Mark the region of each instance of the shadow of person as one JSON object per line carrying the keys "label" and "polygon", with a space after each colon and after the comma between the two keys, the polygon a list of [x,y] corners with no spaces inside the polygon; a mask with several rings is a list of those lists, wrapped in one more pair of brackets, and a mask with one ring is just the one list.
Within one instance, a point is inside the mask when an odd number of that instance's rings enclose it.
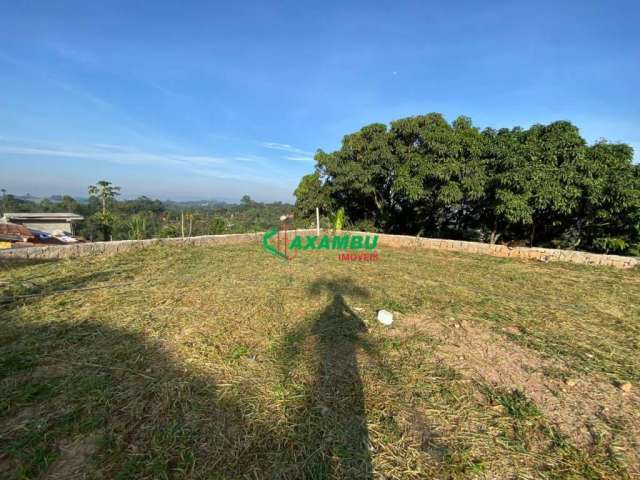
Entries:
{"label": "shadow of person", "polygon": [[309,293],[313,295],[330,294],[330,302],[324,309],[287,336],[290,369],[299,360],[304,350],[309,353],[305,356],[310,379],[305,386],[304,404],[295,423],[297,443],[295,447],[305,459],[305,478],[372,478],[372,468],[363,387],[357,360],[357,349],[364,346],[366,326],[356,313],[349,307],[344,296],[367,298],[369,293],[349,280],[318,280],[310,286]]}
{"label": "shadow of person", "polygon": [[[289,339],[291,348],[300,353],[301,338],[314,344],[304,364],[312,373],[303,384],[302,400],[287,399],[284,428],[274,428],[271,417],[261,414],[261,406],[251,400],[261,393],[245,382],[239,389],[186,363],[171,337],[155,337],[153,313],[143,314],[134,323],[84,318],[58,310],[57,318],[46,318],[48,303],[34,300],[15,302],[0,308],[0,457],[0,477],[29,478],[44,476],[51,478],[371,478],[371,464],[363,389],[357,362],[357,352],[361,347],[370,357],[363,323],[345,301],[345,297],[366,298],[367,292],[348,281],[316,281],[310,288],[311,295],[329,295],[329,304],[305,323],[305,328]],[[65,289],[87,285],[100,278],[81,277],[64,279]],[[38,288],[38,299],[56,299],[57,290]],[[28,302],[35,310],[23,308]]]}

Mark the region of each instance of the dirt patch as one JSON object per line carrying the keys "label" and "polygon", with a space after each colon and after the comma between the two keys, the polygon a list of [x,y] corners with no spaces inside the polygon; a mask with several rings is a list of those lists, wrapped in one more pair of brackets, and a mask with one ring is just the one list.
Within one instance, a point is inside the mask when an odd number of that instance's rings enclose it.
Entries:
{"label": "dirt patch", "polygon": [[640,398],[637,390],[625,392],[613,385],[605,378],[597,374],[585,375],[574,374],[562,361],[544,358],[534,351],[520,346],[497,334],[469,322],[439,321],[423,317],[404,317],[395,330],[395,335],[408,336],[418,332],[427,333],[440,341],[436,355],[446,364],[455,368],[469,378],[509,391],[516,389],[525,393],[554,425],[577,446],[585,447],[597,441],[610,441],[612,449],[622,451],[636,470],[640,462]]}
{"label": "dirt patch", "polygon": [[51,464],[44,478],[50,480],[81,478],[85,469],[85,464],[92,454],[96,451],[98,435],[95,434],[91,435],[79,437],[72,441],[64,442],[60,447],[60,457]]}
{"label": "dirt patch", "polygon": [[41,364],[30,370],[28,370],[12,375],[11,380],[18,383],[34,380],[48,379],[63,376],[69,373],[69,369],[68,366],[57,364]]}
{"label": "dirt patch", "polygon": [[38,365],[31,373],[32,378],[51,378],[56,377],[63,376],[68,374],[70,370],[67,365],[59,364],[47,364],[43,365]]}
{"label": "dirt patch", "polygon": [[37,417],[39,412],[37,406],[26,406],[9,418],[3,420],[0,424],[0,433],[4,436],[11,434],[15,431],[27,428],[27,424]]}

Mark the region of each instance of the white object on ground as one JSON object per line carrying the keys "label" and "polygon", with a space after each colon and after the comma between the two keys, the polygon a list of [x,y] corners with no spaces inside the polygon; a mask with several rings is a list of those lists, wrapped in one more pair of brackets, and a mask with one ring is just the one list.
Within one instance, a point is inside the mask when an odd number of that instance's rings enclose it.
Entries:
{"label": "white object on ground", "polygon": [[78,240],[70,236],[64,235],[59,235],[61,236],[56,236],[54,237],[58,239],[65,243],[74,243],[78,242]]}
{"label": "white object on ground", "polygon": [[379,310],[378,313],[377,317],[378,321],[384,325],[388,326],[392,324],[393,322],[393,315],[391,312],[384,310]]}

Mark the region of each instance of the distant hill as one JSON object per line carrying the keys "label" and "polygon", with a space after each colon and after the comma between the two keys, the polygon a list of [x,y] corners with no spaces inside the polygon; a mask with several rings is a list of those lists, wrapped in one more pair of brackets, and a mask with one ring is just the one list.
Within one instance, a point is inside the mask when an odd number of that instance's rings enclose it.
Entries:
{"label": "distant hill", "polygon": [[[55,203],[61,202],[63,199],[63,195],[58,194],[45,197],[37,197],[28,193],[24,195],[15,195],[14,197],[18,200],[32,202],[38,204],[45,200]],[[88,197],[80,197],[72,196],[76,202],[84,204],[88,203]]]}
{"label": "distant hill", "polygon": [[[163,200],[164,205],[169,205],[189,207],[221,207],[240,204],[239,200],[226,199],[204,199],[179,201],[173,200]],[[14,198],[18,200],[32,202],[37,204],[45,200],[56,203],[62,201],[64,195],[60,194],[39,197],[29,193],[22,195],[14,195]],[[83,204],[87,204],[90,198],[70,195],[77,202]],[[141,197],[133,197],[129,200],[133,200]]]}

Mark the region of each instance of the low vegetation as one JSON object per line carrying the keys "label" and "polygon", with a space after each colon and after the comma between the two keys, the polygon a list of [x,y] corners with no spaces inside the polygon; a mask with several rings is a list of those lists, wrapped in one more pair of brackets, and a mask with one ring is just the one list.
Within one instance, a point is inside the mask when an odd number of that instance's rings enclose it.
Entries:
{"label": "low vegetation", "polygon": [[[308,252],[289,262],[278,261],[253,244],[179,248],[159,247],[107,257],[6,265],[0,274],[0,478],[225,478],[403,478],[629,478],[640,474],[640,396],[640,272],[554,263],[547,264],[437,251],[381,249],[379,262],[341,262],[327,251]],[[376,322],[377,309],[393,309],[396,319],[390,328]]]}

